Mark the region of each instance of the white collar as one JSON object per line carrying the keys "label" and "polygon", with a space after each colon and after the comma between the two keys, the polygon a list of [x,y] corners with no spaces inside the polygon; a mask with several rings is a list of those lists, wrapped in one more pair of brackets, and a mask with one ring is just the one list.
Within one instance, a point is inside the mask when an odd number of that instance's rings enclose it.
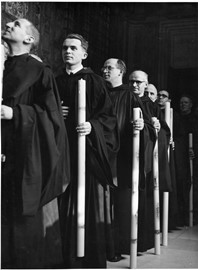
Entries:
{"label": "white collar", "polygon": [[81,70],[82,68],[83,70],[83,65],[81,64],[80,66],[73,70],[70,70],[66,68],[67,75],[68,73],[70,76],[70,73],[74,74]]}

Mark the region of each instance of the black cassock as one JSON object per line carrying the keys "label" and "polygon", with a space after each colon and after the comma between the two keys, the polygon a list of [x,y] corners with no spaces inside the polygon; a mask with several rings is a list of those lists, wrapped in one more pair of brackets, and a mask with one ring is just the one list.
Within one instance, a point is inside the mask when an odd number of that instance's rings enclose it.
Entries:
{"label": "black cassock", "polygon": [[177,184],[178,202],[178,225],[180,226],[189,225],[189,195],[191,184],[190,162],[189,157],[189,133],[192,133],[193,137],[193,149],[195,154],[195,158],[193,160],[193,166],[194,196],[193,215],[197,217],[197,207],[198,209],[197,202],[197,172],[198,170],[196,165],[197,161],[198,137],[198,120],[192,112],[186,115],[182,115],[174,111],[174,129],[173,133],[175,145],[175,150],[174,152],[175,156],[176,180]]}
{"label": "black cassock", "polygon": [[38,268],[60,266],[62,260],[57,198],[65,189],[70,179],[69,172],[68,140],[61,109],[59,97],[55,81],[50,68],[27,54],[11,57],[6,60],[3,78],[3,104],[13,108],[13,120],[2,120],[2,153],[6,158],[2,165],[2,248],[2,266],[6,268]]}
{"label": "black cassock", "polygon": [[[176,225],[177,211],[177,195],[175,177],[174,162],[173,151],[170,146],[169,153],[169,158],[168,156],[168,152],[170,137],[170,130],[165,120],[165,114],[164,110],[161,110],[159,106],[156,102],[152,102],[148,97],[143,96],[141,99],[144,105],[146,111],[150,117],[156,117],[160,120],[161,128],[158,134],[158,147],[159,169],[159,180],[160,202],[160,215],[161,219],[160,222],[160,226],[162,229],[163,219],[163,192],[169,192],[169,212],[168,223],[169,229],[173,229]],[[152,175],[148,177],[152,179]]]}
{"label": "black cassock", "polygon": [[169,166],[168,155],[167,153],[170,139],[170,130],[168,126],[165,121],[164,115],[159,106],[157,103],[153,102],[147,97],[143,96],[141,99],[144,105],[147,114],[151,117],[156,117],[160,120],[161,128],[158,134],[158,138],[159,164],[159,185],[160,191],[168,191],[166,192],[172,191],[172,186],[170,172]]}
{"label": "black cassock", "polygon": [[[161,190],[161,219],[163,215],[163,195],[162,191],[168,191],[169,193],[169,207],[168,226],[168,230],[175,229],[178,224],[177,225],[178,215],[178,207],[177,194],[176,175],[176,174],[175,153],[173,152],[175,152],[171,144],[169,147],[169,156],[168,160],[170,171],[170,176],[171,184],[169,189],[164,189],[166,190],[161,189],[160,192]],[[164,165],[164,155],[162,156],[161,154],[160,159],[161,163],[160,164],[161,176],[164,171],[162,169]],[[165,120],[165,109],[161,109],[162,115],[161,113],[161,117]],[[167,175],[165,174],[163,175],[167,177]],[[163,221],[162,219],[161,224]],[[167,145],[168,147],[168,142]]]}
{"label": "black cassock", "polygon": [[153,246],[154,231],[153,224],[154,215],[153,210],[153,202],[149,204],[150,198],[148,196],[148,183],[146,183],[146,175],[152,171],[152,153],[155,140],[155,133],[148,116],[145,112],[142,102],[138,96],[132,93],[127,85],[122,85],[114,88],[109,88],[109,93],[113,103],[117,116],[120,135],[120,147],[117,160],[117,172],[118,188],[114,190],[115,220],[115,242],[116,248],[115,253],[122,254],[130,254],[130,244],[131,222],[131,197],[132,175],[132,154],[133,132],[133,126],[131,122],[133,119],[133,108],[139,107],[142,111],[145,125],[143,130],[140,133],[140,167],[139,190],[138,228],[138,251],[144,251]]}
{"label": "black cassock", "polygon": [[[70,268],[106,268],[106,259],[111,255],[113,251],[112,232],[111,228],[112,224],[112,219],[110,205],[110,188],[113,187],[113,177],[110,162],[116,154],[118,147],[118,138],[116,117],[113,112],[113,108],[103,78],[97,75],[89,68],[84,68],[72,76],[67,75],[66,72],[56,78],[60,95],[64,105],[69,106],[69,114],[65,122],[68,133],[70,147],[71,169],[71,183],[62,198],[60,203],[62,239],[63,239],[63,254],[65,262],[65,267]],[[77,193],[77,133],[76,131],[78,111],[78,80],[86,79],[86,121],[90,122],[92,127],[92,131],[86,138],[86,191],[85,236],[85,257],[81,258],[77,258],[77,211],[76,207]]]}

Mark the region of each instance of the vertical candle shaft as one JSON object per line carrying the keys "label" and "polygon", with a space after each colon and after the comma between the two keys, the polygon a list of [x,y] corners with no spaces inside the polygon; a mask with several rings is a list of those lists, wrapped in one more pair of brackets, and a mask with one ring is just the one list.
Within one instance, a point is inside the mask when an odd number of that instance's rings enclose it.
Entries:
{"label": "vertical candle shaft", "polygon": [[[85,253],[85,183],[86,171],[85,173],[86,165],[86,136],[81,136],[83,135],[78,134],[78,184],[77,193],[78,191],[77,198],[77,257],[84,257]],[[84,123],[86,120],[86,81],[82,79],[78,81],[78,124]]]}

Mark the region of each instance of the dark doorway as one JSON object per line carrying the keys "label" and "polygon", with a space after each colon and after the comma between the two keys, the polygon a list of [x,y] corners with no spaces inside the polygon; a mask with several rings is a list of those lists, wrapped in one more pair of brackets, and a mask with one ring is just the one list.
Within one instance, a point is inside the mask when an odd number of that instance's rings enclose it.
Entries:
{"label": "dark doorway", "polygon": [[181,95],[185,93],[193,97],[194,106],[198,105],[198,68],[194,68],[176,69],[169,67],[168,72],[168,88],[171,94],[171,98],[172,102],[171,102],[173,109],[177,110],[178,112],[179,108],[178,106],[179,104],[179,100]]}

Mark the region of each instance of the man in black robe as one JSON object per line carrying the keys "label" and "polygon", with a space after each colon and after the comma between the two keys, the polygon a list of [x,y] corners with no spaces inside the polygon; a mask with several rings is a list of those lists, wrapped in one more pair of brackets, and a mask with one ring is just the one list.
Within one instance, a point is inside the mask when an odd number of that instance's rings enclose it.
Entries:
{"label": "man in black robe", "polygon": [[[133,92],[137,94],[140,98],[143,104],[145,110],[151,121],[152,118],[153,123],[153,127],[157,130],[158,134],[158,145],[159,167],[160,165],[159,172],[159,189],[162,191],[168,191],[172,190],[169,165],[167,151],[169,143],[170,137],[170,130],[168,126],[162,117],[160,109],[157,103],[153,102],[146,96],[144,94],[148,84],[148,75],[144,71],[140,70],[134,70],[129,76],[129,84],[132,88]],[[149,220],[146,225],[142,220],[142,226],[145,227],[145,232],[147,229],[147,224],[150,223],[150,227],[154,226],[154,220],[153,215],[151,210],[153,203],[153,177],[152,173],[146,175],[147,194],[148,204],[147,203],[148,211],[147,220]],[[142,242],[142,246],[146,249],[146,247],[151,248],[154,244],[153,240],[154,236],[152,235],[150,229],[150,233],[147,233],[147,242]],[[159,161],[163,159],[163,163]]]}
{"label": "man in black robe", "polygon": [[[185,94],[180,98],[180,113],[175,112],[173,120],[174,120],[174,129],[173,133],[175,145],[175,155],[176,173],[176,177],[177,183],[179,216],[178,221],[178,226],[189,226],[189,194],[191,186],[190,159],[194,160],[193,161],[193,169],[194,199],[193,212],[194,222],[197,223],[198,212],[197,209],[197,174],[197,159],[198,147],[197,149],[198,141],[198,121],[192,110],[193,103],[191,97]],[[189,144],[189,133],[192,133],[193,137],[193,147],[194,148],[190,149]]]}
{"label": "man in black robe", "polygon": [[3,90],[1,111],[2,127],[2,194],[1,229],[2,237],[1,260],[3,268],[49,268],[60,267],[62,260],[60,230],[59,231],[57,197],[64,191],[69,181],[69,164],[67,135],[62,114],[59,97],[54,77],[49,67],[29,55],[30,50],[39,44],[39,33],[32,23],[25,19],[20,19],[6,24],[2,38],[9,46],[9,55],[6,61],[3,76]]}
{"label": "man in black robe", "polygon": [[[58,87],[63,104],[62,103],[63,114],[65,118],[65,124],[67,128],[70,146],[71,170],[71,182],[68,189],[62,197],[60,204],[60,208],[62,224],[63,254],[66,268],[106,268],[106,263],[107,257],[111,256],[112,251],[111,226],[112,219],[110,205],[110,196],[109,189],[114,186],[113,179],[113,170],[111,170],[110,164],[116,154],[118,147],[118,138],[116,117],[113,111],[113,107],[106,88],[105,81],[101,77],[97,75],[89,68],[84,68],[82,62],[87,56],[88,43],[81,35],[75,34],[68,35],[63,43],[62,51],[62,55],[65,66],[62,74],[57,77],[57,81]],[[77,258],[77,225],[76,221],[77,215],[76,203],[77,189],[77,133],[86,136],[86,184],[85,229],[85,257]],[[86,81],[86,121],[78,126],[78,82],[81,78]]]}
{"label": "man in black robe", "polygon": [[[138,215],[141,216],[145,211],[145,204],[141,202],[145,200],[145,175],[151,171],[151,163],[152,155],[146,150],[151,140],[152,146],[155,139],[154,130],[146,114],[142,103],[138,96],[131,91],[130,90],[128,85],[123,84],[123,77],[126,71],[125,63],[119,59],[112,58],[107,60],[106,60],[102,69],[104,79],[106,80],[108,86],[108,90],[116,112],[120,137],[120,147],[117,158],[117,174],[118,188],[113,190],[114,207],[115,215],[115,256],[109,260],[116,261],[122,259],[121,254],[130,254],[130,244],[131,222],[131,198],[132,176],[132,162],[133,158],[132,155],[133,129],[141,130],[140,135],[140,164],[139,191],[140,197]],[[137,119],[132,125],[133,119],[133,109],[138,107],[142,110],[143,118]],[[138,230],[140,237],[138,237],[138,251],[142,251],[140,241],[144,233],[138,223]]]}
{"label": "man in black robe", "polygon": [[154,102],[157,100],[158,96],[157,90],[155,86],[153,84],[149,83],[144,92],[144,95],[147,96]]}
{"label": "man in black robe", "polygon": [[158,130],[159,158],[159,184],[160,190],[165,191],[171,191],[172,187],[169,167],[168,160],[167,150],[169,145],[170,139],[170,130],[158,105],[156,102],[152,102],[148,97],[144,95],[144,90],[145,92],[148,82],[148,75],[143,71],[138,70],[133,72],[132,72],[129,77],[129,85],[133,86],[133,91],[138,94],[142,101],[146,112],[149,117],[152,118],[154,117],[154,128]]}
{"label": "man in black robe", "polygon": [[[169,152],[169,156],[168,161],[169,159],[170,173],[172,186],[172,190],[170,190],[169,197],[169,207],[168,226],[169,230],[177,229],[178,215],[178,210],[177,193],[176,176],[175,163],[174,146],[173,137],[172,139],[173,135],[172,133],[171,136],[170,143],[168,151]],[[171,102],[171,101],[169,97],[169,92],[165,90],[160,90],[158,94],[157,104],[158,104],[162,113],[162,116],[165,121],[165,110],[166,102]],[[161,163],[163,167],[165,165],[163,163],[164,157],[163,155]],[[160,166],[160,170],[161,172],[161,168]]]}

